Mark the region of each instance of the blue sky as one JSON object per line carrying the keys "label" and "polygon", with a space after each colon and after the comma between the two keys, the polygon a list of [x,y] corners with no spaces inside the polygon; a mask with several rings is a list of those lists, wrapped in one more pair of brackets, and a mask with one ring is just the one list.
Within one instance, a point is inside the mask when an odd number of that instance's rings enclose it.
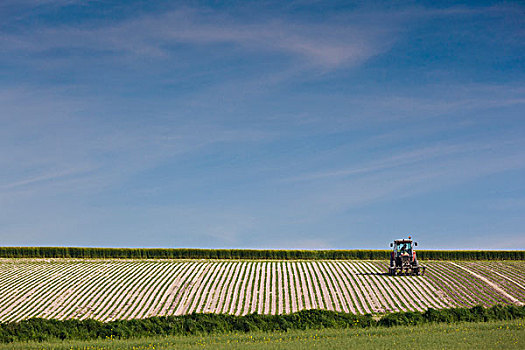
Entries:
{"label": "blue sky", "polygon": [[266,1],[217,2],[28,0],[2,0],[0,8],[0,245],[282,248],[386,248],[391,240],[411,233],[425,249],[525,249],[525,7],[522,2],[474,1],[470,2]]}

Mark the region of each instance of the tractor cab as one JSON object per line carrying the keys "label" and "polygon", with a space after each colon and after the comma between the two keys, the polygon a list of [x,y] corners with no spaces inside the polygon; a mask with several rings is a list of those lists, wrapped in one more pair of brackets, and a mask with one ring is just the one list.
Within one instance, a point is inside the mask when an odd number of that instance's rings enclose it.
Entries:
{"label": "tractor cab", "polygon": [[412,255],[412,240],[410,239],[396,239],[394,242],[394,250],[397,254],[395,255],[401,255],[405,254]]}
{"label": "tractor cab", "polygon": [[389,274],[394,275],[400,273],[406,274],[419,275],[422,269],[424,272],[425,267],[419,266],[416,255],[415,248],[413,248],[417,246],[417,242],[413,242],[413,241],[409,235],[408,239],[400,239],[394,240],[394,242],[389,244],[393,249],[391,253],[389,272]]}
{"label": "tractor cab", "polygon": [[410,239],[397,239],[399,240],[395,240],[393,244],[391,242],[391,247],[393,247],[393,252],[395,257],[406,256],[406,255],[411,256],[413,255],[412,245],[417,246],[417,242],[414,242]]}

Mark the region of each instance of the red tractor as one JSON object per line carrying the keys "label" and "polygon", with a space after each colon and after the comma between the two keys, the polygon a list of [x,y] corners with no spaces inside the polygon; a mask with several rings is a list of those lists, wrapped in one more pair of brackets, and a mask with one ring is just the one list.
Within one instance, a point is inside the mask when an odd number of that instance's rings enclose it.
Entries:
{"label": "red tractor", "polygon": [[424,274],[426,267],[421,265],[419,265],[414,247],[417,246],[417,242],[413,242],[409,235],[408,239],[399,239],[394,241],[394,243],[390,243],[390,247],[394,247],[391,253],[389,271],[389,275],[396,275],[400,274],[407,275],[420,275]]}

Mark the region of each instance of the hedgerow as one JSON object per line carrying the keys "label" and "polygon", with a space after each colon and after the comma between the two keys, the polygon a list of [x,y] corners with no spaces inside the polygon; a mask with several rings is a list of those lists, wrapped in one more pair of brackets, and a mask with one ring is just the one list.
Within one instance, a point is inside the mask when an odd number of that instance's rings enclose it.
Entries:
{"label": "hedgerow", "polygon": [[475,306],[471,308],[462,308],[436,309],[430,308],[423,312],[399,312],[387,314],[377,321],[377,326],[382,326],[415,325],[425,323],[444,323],[467,322],[483,322],[501,320],[508,320],[521,318],[525,318],[525,306],[506,305],[504,306],[499,304],[489,308],[485,308],[482,306]]}
{"label": "hedgerow", "polygon": [[[381,260],[388,259],[390,255],[390,250],[262,250],[240,249],[217,249],[161,248],[102,248],[80,247],[0,247],[0,258],[96,258],[161,259],[245,259],[278,260],[330,260],[339,259],[362,260]],[[424,260],[525,260],[525,251],[521,250],[510,251],[468,250],[421,250],[416,252],[419,259]]]}
{"label": "hedgerow", "polygon": [[426,323],[474,322],[525,318],[525,306],[506,305],[506,306],[497,305],[490,308],[478,306],[472,308],[440,309],[441,310],[429,309],[423,312],[404,312],[388,314],[376,321],[370,314],[362,315],[323,310],[305,310],[291,314],[277,315],[262,315],[255,313],[244,316],[236,316],[224,314],[194,314],[178,316],[154,317],[144,319],[122,320],[105,323],[91,319],[83,320],[59,320],[35,318],[18,322],[0,323],[0,342],[5,343],[20,341],[81,340],[106,339],[125,339],[152,336],[185,335],[216,333],[261,331],[265,332],[329,328],[346,328],[387,327],[401,325],[416,325]]}

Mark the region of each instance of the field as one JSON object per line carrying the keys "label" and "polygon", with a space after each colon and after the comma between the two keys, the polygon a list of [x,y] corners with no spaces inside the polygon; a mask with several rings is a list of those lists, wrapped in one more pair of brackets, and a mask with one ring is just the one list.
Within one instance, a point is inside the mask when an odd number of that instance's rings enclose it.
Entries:
{"label": "field", "polygon": [[359,314],[404,311],[420,311],[431,308],[467,307],[477,305],[491,306],[498,303],[521,305],[525,302],[525,261],[431,261],[424,263],[428,266],[426,276],[386,276],[387,261],[377,260],[257,261],[253,260],[186,260],[50,259],[0,259],[0,322],[17,321],[34,317],[61,319],[95,319],[103,321],[196,313],[224,313],[243,315],[255,312],[262,314],[278,314],[295,312],[304,309],[325,309]]}
{"label": "field", "polygon": [[303,349],[307,348],[330,349],[346,349],[350,348],[369,349],[390,349],[397,347],[415,349],[419,348],[432,349],[525,349],[525,335],[524,320],[492,322],[476,323],[436,324],[385,328],[345,329],[329,329],[265,333],[231,334],[200,336],[179,336],[121,340],[112,339],[93,341],[72,341],[41,343],[16,343],[0,345],[0,349],[19,350],[39,350],[43,349],[72,350],[76,349],[89,350],[106,350],[127,349],[131,350],[176,349],[180,348],[189,349]]}

